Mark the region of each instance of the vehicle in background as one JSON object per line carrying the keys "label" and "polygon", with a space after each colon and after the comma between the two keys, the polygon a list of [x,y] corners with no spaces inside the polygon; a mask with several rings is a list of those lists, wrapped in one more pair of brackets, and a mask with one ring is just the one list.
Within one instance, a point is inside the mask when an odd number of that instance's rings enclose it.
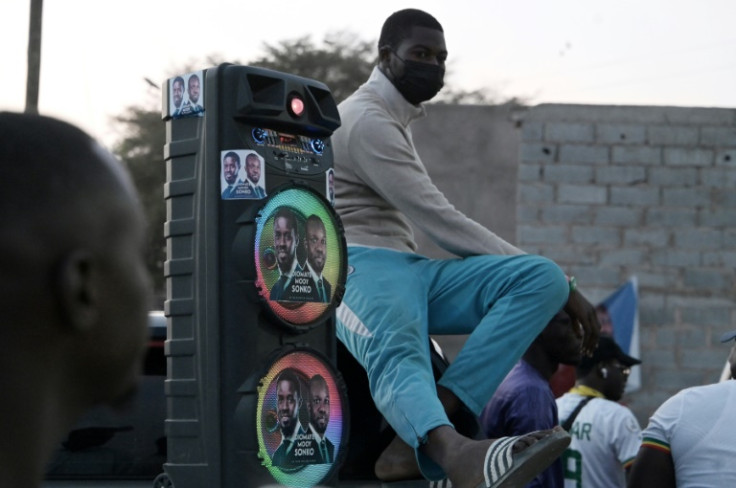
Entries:
{"label": "vehicle in background", "polygon": [[[74,481],[74,486],[88,486],[84,480],[116,480],[141,481],[124,486],[152,486],[153,481],[163,470],[162,466],[166,459],[166,441],[164,431],[164,421],[166,414],[164,383],[166,376],[166,359],[164,355],[164,342],[166,338],[166,320],[162,311],[149,312],[149,324],[150,338],[144,364],[144,369],[138,392],[130,401],[118,408],[98,407],[85,414],[62,441],[47,468],[45,487],[60,486],[72,486],[63,481]],[[92,486],[108,486],[102,484]]]}

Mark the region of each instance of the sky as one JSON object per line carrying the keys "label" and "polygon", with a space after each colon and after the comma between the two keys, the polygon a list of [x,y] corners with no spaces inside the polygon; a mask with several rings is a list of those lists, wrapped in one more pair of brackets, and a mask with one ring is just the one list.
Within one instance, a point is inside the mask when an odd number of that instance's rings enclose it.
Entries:
{"label": "sky", "polygon": [[[604,105],[657,105],[736,108],[736,30],[732,29],[736,12],[736,1],[728,0],[426,0],[410,3],[399,0],[372,0],[366,3],[347,0],[281,0],[277,1],[219,0],[44,0],[39,112],[75,123],[110,147],[121,137],[112,119],[131,106],[159,106],[161,94],[149,85],[146,78],[159,85],[186,66],[196,70],[207,68],[210,55],[222,60],[247,62],[264,54],[263,46],[308,35],[317,43],[328,33],[343,31],[356,34],[361,40],[376,41],[384,19],[399,8],[418,7],[434,15],[443,26],[449,54],[447,83],[462,90],[486,89],[500,99],[517,97],[532,105],[544,103],[574,103]],[[23,111],[25,104],[30,0],[4,0],[0,38],[1,77],[0,110]]]}

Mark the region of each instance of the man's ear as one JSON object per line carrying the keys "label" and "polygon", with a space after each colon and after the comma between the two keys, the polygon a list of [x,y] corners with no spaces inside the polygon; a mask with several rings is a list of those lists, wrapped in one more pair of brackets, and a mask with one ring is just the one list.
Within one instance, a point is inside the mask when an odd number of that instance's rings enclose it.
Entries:
{"label": "man's ear", "polygon": [[94,262],[90,253],[83,250],[75,250],[62,257],[57,268],[57,273],[55,287],[62,315],[65,323],[69,325],[74,331],[85,331],[91,329],[97,321],[99,313],[99,274]]}
{"label": "man's ear", "polygon": [[379,57],[378,59],[379,65],[383,65],[388,62],[389,58],[390,55],[392,51],[390,46],[388,45],[384,45],[379,48]]}

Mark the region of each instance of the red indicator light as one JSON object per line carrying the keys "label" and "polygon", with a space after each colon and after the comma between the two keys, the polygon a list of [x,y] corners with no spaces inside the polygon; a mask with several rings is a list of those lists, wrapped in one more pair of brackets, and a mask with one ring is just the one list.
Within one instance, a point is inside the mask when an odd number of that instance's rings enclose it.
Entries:
{"label": "red indicator light", "polygon": [[303,114],[305,107],[303,100],[297,96],[293,96],[290,101],[290,109],[293,115],[299,117]]}

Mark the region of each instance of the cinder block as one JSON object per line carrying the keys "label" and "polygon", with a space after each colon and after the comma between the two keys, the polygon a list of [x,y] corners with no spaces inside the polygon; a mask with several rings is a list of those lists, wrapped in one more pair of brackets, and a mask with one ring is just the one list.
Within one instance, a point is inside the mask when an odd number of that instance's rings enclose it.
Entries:
{"label": "cinder block", "polygon": [[716,150],[715,161],[716,166],[724,166],[734,168],[736,168],[736,149],[731,148]]}
{"label": "cinder block", "polygon": [[544,126],[544,122],[532,121],[523,121],[521,128],[521,137],[524,142],[537,141],[541,141],[543,138]]}
{"label": "cinder block", "polygon": [[595,225],[631,227],[641,225],[643,212],[642,208],[614,206],[606,206],[596,208],[594,221]]}
{"label": "cinder block", "polygon": [[698,326],[721,326],[725,324],[730,324],[730,317],[734,307],[695,307],[693,308],[686,308],[680,309],[681,318],[683,323]]}
{"label": "cinder block", "polygon": [[698,142],[698,127],[672,126],[650,126],[648,129],[648,140],[651,145],[664,145],[695,146]]}
{"label": "cinder block", "polygon": [[715,159],[715,154],[713,150],[707,149],[677,148],[665,147],[663,156],[665,165],[684,166],[713,166]]}
{"label": "cinder block", "polygon": [[593,183],[593,169],[590,165],[554,164],[549,164],[544,166],[542,171],[544,180],[548,182],[563,183]]}
{"label": "cinder block", "polygon": [[534,205],[524,205],[521,204],[517,205],[516,214],[517,224],[529,224],[538,223],[540,219],[539,216],[539,207]]}
{"label": "cinder block", "polygon": [[684,370],[680,368],[676,369],[663,369],[657,371],[655,381],[661,388],[679,390],[686,386],[702,384],[702,378],[703,374],[701,370]]}
{"label": "cinder block", "polygon": [[610,187],[610,204],[615,205],[648,206],[659,205],[660,201],[659,188],[648,186],[641,186],[637,187]]}
{"label": "cinder block", "polygon": [[713,296],[694,296],[678,294],[671,294],[665,297],[666,306],[680,309],[693,308],[708,308],[731,307],[735,306],[730,298]]}
{"label": "cinder block", "polygon": [[607,250],[601,253],[600,264],[607,267],[614,266],[634,266],[639,267],[646,263],[647,251],[640,249],[624,248],[622,249]]}
{"label": "cinder block", "polygon": [[600,244],[607,248],[615,248],[621,244],[621,230],[617,228],[593,226],[573,226],[571,234],[571,242],[578,244]]}
{"label": "cinder block", "polygon": [[578,142],[582,143],[593,142],[594,138],[594,124],[586,123],[547,122],[545,126],[544,133],[544,138],[546,141],[561,142]]}
{"label": "cinder block", "polygon": [[703,252],[703,266],[722,266],[728,268],[736,268],[736,251],[714,251],[710,252]]}
{"label": "cinder block", "polygon": [[715,379],[718,372],[722,369],[728,354],[725,350],[722,356],[713,353],[715,352],[711,348],[703,347],[695,349],[684,349],[682,352],[682,366],[686,367],[691,370],[704,369],[710,369]]}
{"label": "cinder block", "polygon": [[558,203],[591,204],[602,204],[606,203],[607,197],[607,189],[603,187],[591,185],[580,185],[564,184],[558,186],[557,197]]}
{"label": "cinder block", "polygon": [[695,229],[683,228],[674,233],[674,242],[676,247],[680,249],[689,249],[706,250],[719,249],[723,244],[723,231],[700,227]]}
{"label": "cinder block", "polygon": [[566,272],[575,276],[580,286],[590,287],[597,286],[616,287],[620,285],[622,281],[621,272],[619,268],[615,267],[605,267],[601,266],[591,267],[579,267],[571,266],[566,268]]}
{"label": "cinder block", "polygon": [[706,206],[710,205],[710,192],[706,189],[698,187],[696,188],[664,188],[662,191],[662,204],[665,206],[694,208],[700,206]]}
{"label": "cinder block", "polygon": [[733,206],[725,208],[720,208],[715,210],[705,209],[700,209],[698,213],[698,225],[705,227],[720,228],[736,226],[736,210]]}
{"label": "cinder block", "polygon": [[607,146],[589,145],[580,145],[564,144],[560,146],[559,161],[563,163],[578,163],[601,164],[605,164],[609,162],[609,149]]}
{"label": "cinder block", "polygon": [[736,191],[732,188],[717,188],[711,190],[711,202],[712,206],[717,208],[720,207],[728,209],[736,209]]}
{"label": "cinder block", "polygon": [[700,141],[702,145],[711,146],[736,146],[736,127],[706,127],[701,127],[701,139]]}
{"label": "cinder block", "polygon": [[671,227],[694,226],[696,223],[696,219],[698,214],[696,209],[688,208],[656,207],[658,208],[650,208],[646,209],[645,224],[648,226],[666,226]]}
{"label": "cinder block", "polygon": [[544,206],[541,210],[541,222],[546,223],[586,224],[592,223],[593,211],[589,205],[564,205],[554,204]]}
{"label": "cinder block", "polygon": [[556,144],[535,142],[525,142],[521,144],[520,157],[521,162],[526,163],[532,162],[549,163],[555,161],[557,150]]}
{"label": "cinder block", "polygon": [[661,266],[682,267],[697,266],[701,265],[700,254],[698,251],[689,250],[669,249],[654,249],[651,254],[651,260],[654,265]]}
{"label": "cinder block", "polygon": [[723,241],[724,245],[728,248],[736,248],[736,229],[725,229],[723,232]]}
{"label": "cinder block", "polygon": [[[660,268],[647,271],[648,267],[636,271],[636,275],[638,279],[640,289],[645,290],[644,294],[649,294],[656,290],[670,290],[677,284],[680,272],[676,269],[664,269]],[[657,309],[667,315],[663,322],[655,322],[654,318],[651,317],[646,321],[658,324],[661,323],[670,323],[673,321],[671,312],[667,310]],[[643,317],[641,320],[644,321]]]}
{"label": "cinder block", "polygon": [[519,225],[517,228],[517,235],[522,248],[527,244],[559,244],[567,242],[567,227],[558,225],[538,226],[540,225]]}
{"label": "cinder block", "polygon": [[542,165],[539,163],[523,163],[523,162],[518,165],[518,181],[529,182],[536,182],[541,181],[542,177]]}
{"label": "cinder block", "polygon": [[655,328],[655,343],[657,347],[669,349],[673,349],[677,344],[677,327],[672,321],[666,325]]}
{"label": "cinder block", "polygon": [[647,246],[655,248],[665,247],[669,245],[672,232],[669,228],[633,228],[624,230],[624,236],[623,240],[624,246]]}
{"label": "cinder block", "polygon": [[618,145],[612,147],[612,162],[618,164],[631,164],[658,165],[662,163],[662,151],[661,147],[655,146],[622,146]]}
{"label": "cinder block", "polygon": [[596,142],[600,143],[617,144],[644,144],[646,141],[646,126],[637,124],[596,124]]}
{"label": "cinder block", "polygon": [[653,185],[665,186],[670,187],[674,186],[685,187],[697,185],[699,181],[698,168],[668,167],[651,167],[649,173],[649,183]]}
{"label": "cinder block", "polygon": [[535,203],[552,203],[554,200],[554,188],[552,185],[542,184],[534,184],[520,183],[518,186],[518,202],[526,204]]}
{"label": "cinder block", "polygon": [[564,267],[569,264],[580,266],[589,265],[597,265],[598,261],[597,254],[590,246],[575,246],[568,243],[564,243],[561,245],[548,245],[544,247],[544,251],[540,254],[552,260],[559,265]]}
{"label": "cinder block", "polygon": [[595,171],[595,182],[599,184],[630,185],[647,182],[647,168],[640,166],[628,166],[617,165],[613,166],[596,167]]}

